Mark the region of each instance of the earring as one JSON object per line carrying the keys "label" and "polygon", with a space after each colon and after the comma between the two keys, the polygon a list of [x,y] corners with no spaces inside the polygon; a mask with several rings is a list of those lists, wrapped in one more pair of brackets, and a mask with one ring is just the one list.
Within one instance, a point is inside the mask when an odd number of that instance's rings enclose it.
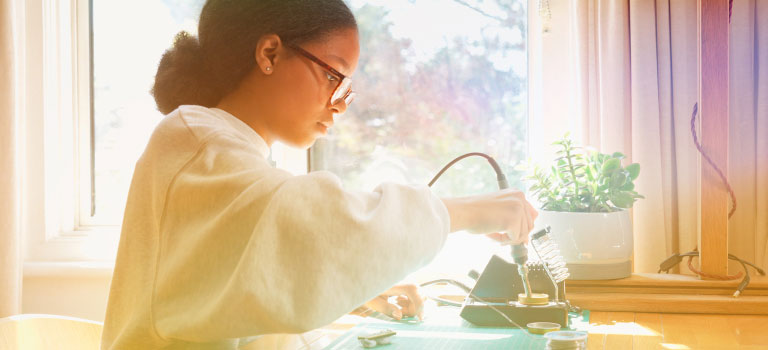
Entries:
{"label": "earring", "polygon": [[265,71],[271,71],[271,67],[269,66],[268,65],[265,69],[267,70]]}

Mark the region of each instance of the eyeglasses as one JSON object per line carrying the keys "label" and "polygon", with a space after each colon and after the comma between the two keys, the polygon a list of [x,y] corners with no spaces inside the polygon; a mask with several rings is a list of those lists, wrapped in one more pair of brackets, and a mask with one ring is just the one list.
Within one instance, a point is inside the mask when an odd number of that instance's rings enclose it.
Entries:
{"label": "eyeglasses", "polygon": [[355,98],[356,94],[351,88],[351,79],[307,51],[296,45],[288,45],[288,46],[326,70],[336,77],[340,82],[335,89],[330,99],[331,105],[335,105],[344,100],[346,105],[349,106]]}

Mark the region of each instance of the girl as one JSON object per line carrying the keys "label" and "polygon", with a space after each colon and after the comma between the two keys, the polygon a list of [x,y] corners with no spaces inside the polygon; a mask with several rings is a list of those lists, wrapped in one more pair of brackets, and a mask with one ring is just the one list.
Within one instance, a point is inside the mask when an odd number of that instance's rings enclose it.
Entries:
{"label": "girl", "polygon": [[[306,149],[334,124],[334,116],[344,113],[355,94],[350,83],[360,55],[356,19],[342,0],[207,0],[199,20],[199,39],[182,32],[159,63],[153,93],[159,110],[168,116],[158,125],[136,167],[127,204],[103,333],[103,349],[235,349],[244,337],[272,333],[297,333],[320,327],[363,304],[393,317],[420,315],[422,300],[414,286],[392,286],[431,260],[441,248],[449,232],[465,230],[475,233],[506,232],[512,242],[524,242],[537,214],[520,192],[510,190],[479,196],[440,200],[426,188],[385,183],[372,192],[346,191],[336,176],[322,170],[298,177],[272,167],[267,159],[271,145],[277,141]],[[388,304],[386,296],[399,296],[398,305]]]}

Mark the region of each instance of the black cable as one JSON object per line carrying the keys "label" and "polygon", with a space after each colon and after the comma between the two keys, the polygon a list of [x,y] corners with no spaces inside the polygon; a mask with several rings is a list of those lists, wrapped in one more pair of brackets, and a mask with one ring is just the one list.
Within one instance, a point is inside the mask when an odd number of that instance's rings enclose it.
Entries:
{"label": "black cable", "polygon": [[741,259],[731,254],[728,254],[729,258],[732,260],[736,260],[742,263],[753,267],[759,274],[764,276],[766,274],[764,271],[764,270],[752,263]]}
{"label": "black cable", "polygon": [[[749,284],[751,280],[747,265],[752,266],[761,275],[765,275],[765,271],[752,263],[744,260],[732,254],[728,254],[729,259],[739,262],[743,268],[745,274],[742,280],[737,287],[737,288],[733,295],[734,297],[738,297]],[[660,267],[657,273],[661,273],[663,271],[669,274],[669,270],[681,262],[684,257],[699,257],[699,251],[693,251],[681,254],[677,253],[664,260],[660,265]]]}
{"label": "black cable", "polygon": [[[447,279],[439,279],[435,280],[429,281],[420,284],[420,287],[424,287],[435,284],[444,283],[450,284],[460,288],[465,292],[469,294],[471,293],[471,288],[460,282],[455,280]],[[429,298],[440,303],[446,304],[452,306],[460,307],[464,305],[461,303],[451,300],[430,296],[426,296]]]}
{"label": "black cable", "polygon": [[442,283],[446,283],[451,284],[460,288],[466,292],[469,293],[471,290],[471,288],[458,281],[449,279],[436,279],[438,280],[434,280],[426,282],[420,284],[420,287],[425,287],[434,284]]}
{"label": "black cable", "polygon": [[741,281],[733,295],[734,297],[738,297],[741,293],[747,286],[750,282],[750,276],[747,268],[745,263],[741,259],[737,259],[742,266],[745,272],[745,276],[743,280]]}
{"label": "black cable", "polygon": [[432,186],[441,175],[449,168],[459,161],[470,156],[480,156],[486,158],[490,164],[493,168],[497,176],[497,180],[499,184],[500,189],[505,189],[509,187],[506,177],[497,162],[493,158],[486,154],[479,152],[472,152],[460,156],[454,159],[442,168],[429,183],[428,186]]}
{"label": "black cable", "polygon": [[[431,187],[435,182],[446,170],[459,161],[470,156],[480,156],[486,158],[497,174],[497,179],[500,189],[505,189],[509,188],[508,182],[503,172],[496,161],[488,155],[480,152],[472,152],[460,156],[456,158],[443,167],[427,185]],[[431,284],[443,282],[452,284],[466,290],[471,297],[485,304],[508,321],[508,322],[514,326],[522,329],[523,327],[512,320],[508,316],[488,302],[472,293],[470,288],[457,281],[446,279],[441,279],[422,283],[421,286],[425,286]],[[440,298],[430,297],[432,299],[451,305],[462,306],[461,304]],[[524,334],[529,337],[534,338],[526,332]]]}

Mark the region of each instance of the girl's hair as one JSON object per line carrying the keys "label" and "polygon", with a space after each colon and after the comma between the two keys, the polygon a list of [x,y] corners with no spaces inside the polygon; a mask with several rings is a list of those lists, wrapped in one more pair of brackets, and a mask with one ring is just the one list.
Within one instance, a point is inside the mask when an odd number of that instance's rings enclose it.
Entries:
{"label": "girl's hair", "polygon": [[225,96],[234,90],[245,76],[256,64],[254,54],[259,39],[265,34],[277,34],[284,43],[299,44],[320,39],[339,29],[358,27],[354,16],[343,0],[207,0],[201,12],[198,30],[199,39],[185,32],[176,35],[173,47],[164,52],[158,67],[152,92],[160,112],[167,114],[184,104],[191,104],[213,107]]}

